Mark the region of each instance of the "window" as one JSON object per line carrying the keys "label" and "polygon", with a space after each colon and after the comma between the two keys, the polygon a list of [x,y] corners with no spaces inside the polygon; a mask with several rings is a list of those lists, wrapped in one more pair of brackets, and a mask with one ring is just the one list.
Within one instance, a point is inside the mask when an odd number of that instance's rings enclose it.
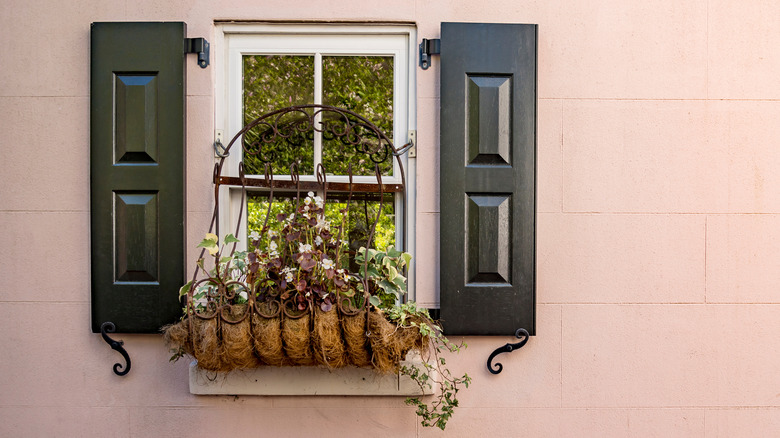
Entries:
{"label": "window", "polygon": [[[225,144],[247,123],[272,110],[295,105],[322,104],[348,109],[370,120],[392,140],[397,149],[407,142],[409,129],[414,129],[414,88],[416,47],[414,27],[400,25],[252,24],[230,24],[220,25],[215,46],[224,48],[216,53],[217,81],[217,130],[225,134]],[[242,156],[239,144],[233,146],[222,175],[237,176],[238,163],[243,159],[245,174],[262,176],[267,162],[277,181],[291,180],[290,163],[295,162],[301,182],[317,182],[316,171],[319,164],[324,167],[328,183],[347,183],[350,164],[354,183],[376,183],[373,162],[334,143],[333,139],[316,130],[297,134],[294,148],[278,143],[268,156]],[[372,246],[381,248],[392,245],[414,254],[414,159],[403,156],[400,161],[391,159],[382,161],[380,168],[383,184],[400,184],[405,174],[405,191],[391,193],[365,192],[353,194],[344,239],[349,241],[351,251],[365,245],[370,228],[381,206],[382,212]],[[260,189],[249,190],[245,204],[241,204],[241,189],[225,187],[219,197],[222,201],[220,222],[234,227],[240,216],[239,237],[245,243],[247,234],[262,227],[267,207],[267,195]],[[328,190],[328,215],[338,216],[346,204],[348,195]],[[274,206],[281,209],[288,205],[295,193],[274,191]],[[254,143],[261,134],[253,129],[244,136],[243,142]],[[408,273],[411,296],[414,283],[414,268]],[[280,122],[294,124],[295,120],[292,115]]]}

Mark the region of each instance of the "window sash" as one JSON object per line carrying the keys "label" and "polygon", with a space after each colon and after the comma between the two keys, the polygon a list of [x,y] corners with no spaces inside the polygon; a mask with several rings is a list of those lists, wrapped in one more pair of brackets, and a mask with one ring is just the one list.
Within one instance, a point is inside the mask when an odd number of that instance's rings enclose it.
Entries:
{"label": "window sash", "polygon": [[[417,47],[415,26],[406,24],[351,24],[229,23],[218,23],[213,46],[224,48],[213,53],[216,78],[216,131],[224,134],[224,145],[243,127],[242,91],[243,87],[241,62],[242,50],[247,54],[256,54],[260,51],[267,54],[313,54],[316,50],[329,54],[394,56],[393,129],[393,140],[398,150],[407,140],[409,131],[416,129],[416,71]],[[395,196],[397,246],[415,257],[416,201],[416,159],[405,156],[401,158],[406,179],[405,192]],[[223,206],[220,210],[221,232],[225,234],[235,232],[241,196],[240,188],[221,186],[220,197]],[[236,176],[240,154],[233,154],[226,160],[224,176]],[[413,262],[408,268],[409,299],[415,299],[416,268]],[[401,184],[400,173],[394,168],[394,177],[383,177],[383,184]],[[353,176],[354,183],[376,183],[375,176]],[[239,239],[246,240],[246,212],[242,212],[243,220],[239,227]],[[344,43],[338,51],[320,47],[327,41]],[[328,175],[328,182],[348,182],[348,176]],[[269,47],[271,42],[281,44],[282,38],[291,41],[282,51],[281,46]],[[314,175],[300,175],[300,181],[317,181]],[[290,180],[290,175],[274,175],[277,180]],[[257,41],[270,42],[258,48]],[[234,66],[231,70],[231,55]]]}

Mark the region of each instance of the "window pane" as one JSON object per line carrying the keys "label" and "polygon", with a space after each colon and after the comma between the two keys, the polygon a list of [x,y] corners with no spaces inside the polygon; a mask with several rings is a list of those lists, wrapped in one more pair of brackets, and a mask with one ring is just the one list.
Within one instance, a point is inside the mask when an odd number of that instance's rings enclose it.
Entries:
{"label": "window pane", "polygon": [[[357,273],[357,266],[352,262],[355,252],[361,247],[365,247],[371,227],[376,218],[379,207],[379,194],[373,193],[353,193],[351,204],[346,216],[340,211],[346,208],[347,200],[347,194],[329,192],[325,205],[325,211],[326,217],[332,226],[331,230],[335,236],[338,232],[338,227],[343,221],[345,228],[341,238],[349,243],[349,256],[350,270]],[[382,206],[382,213],[377,224],[371,248],[384,249],[388,246],[396,246],[395,237],[395,225],[394,196],[386,193]],[[254,231],[261,232],[268,210],[267,194],[253,194],[249,193],[247,199],[247,229],[249,235]],[[275,193],[267,228],[278,233],[282,230],[283,223],[275,219],[280,212],[288,215],[294,211],[295,205],[294,194],[279,194]],[[340,264],[344,267],[348,260],[344,259]]]}
{"label": "window pane", "polygon": [[[274,110],[290,106],[314,103],[314,56],[264,55],[244,55],[243,60],[243,81],[244,125],[261,115]],[[262,142],[264,133],[271,132],[269,126],[259,125],[245,135],[244,145],[253,145],[251,149],[257,151],[261,145],[261,153],[255,155],[244,153],[245,173],[250,174],[264,174],[264,160],[271,163],[274,174],[290,174],[289,165],[297,161],[299,174],[314,174],[313,157],[313,134],[308,131],[302,132],[294,129],[296,122],[300,122],[304,119],[294,114],[290,114],[278,123],[283,133],[291,133],[290,138],[277,140],[269,143]]]}
{"label": "window pane", "polygon": [[[364,117],[373,123],[392,140],[393,130],[393,57],[365,56],[323,56],[323,104],[346,108]],[[371,157],[363,153],[356,153],[356,146],[342,143],[339,139],[329,139],[324,134],[323,143],[323,164],[328,174],[347,174],[348,166],[351,162],[354,175],[374,175],[374,161],[381,161],[380,168],[383,175],[392,175],[393,157],[383,148]],[[365,148],[376,151],[379,147],[376,138],[365,137]]]}

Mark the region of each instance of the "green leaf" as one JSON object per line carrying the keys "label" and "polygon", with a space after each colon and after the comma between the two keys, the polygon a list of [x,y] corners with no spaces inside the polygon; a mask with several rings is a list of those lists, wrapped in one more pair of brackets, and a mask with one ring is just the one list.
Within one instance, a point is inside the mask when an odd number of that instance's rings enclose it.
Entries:
{"label": "green leaf", "polygon": [[402,252],[397,250],[392,246],[389,246],[387,249],[386,254],[387,252],[387,256],[391,257],[396,258],[402,255]]}
{"label": "green leaf", "polygon": [[407,253],[403,253],[401,257],[402,257],[404,263],[400,266],[404,266],[408,265],[411,260],[412,257],[411,254]]}
{"label": "green leaf", "polygon": [[198,248],[202,247],[206,248],[217,245],[217,241],[213,239],[209,238],[205,239],[203,239],[197,246]]}
{"label": "green leaf", "polygon": [[189,282],[182,286],[179,290],[179,298],[183,297],[183,296],[187,295],[187,294],[193,283],[193,281],[189,281]]}
{"label": "green leaf", "polygon": [[384,279],[376,283],[381,288],[386,292],[390,292],[391,293],[395,291],[396,290],[396,286],[392,283]]}
{"label": "green leaf", "polygon": [[387,276],[388,280],[393,280],[399,275],[397,270],[394,266],[390,265],[387,268],[388,273]]}
{"label": "green leaf", "polygon": [[379,297],[373,295],[369,297],[369,299],[370,303],[376,307],[379,307],[381,303],[381,301]]}
{"label": "green leaf", "polygon": [[397,275],[392,281],[398,288],[399,289],[405,292],[406,290],[406,279],[405,277],[401,275]]}
{"label": "green leaf", "polygon": [[233,234],[229,234],[225,237],[224,242],[225,244],[234,243],[240,242],[240,240],[236,238]]}

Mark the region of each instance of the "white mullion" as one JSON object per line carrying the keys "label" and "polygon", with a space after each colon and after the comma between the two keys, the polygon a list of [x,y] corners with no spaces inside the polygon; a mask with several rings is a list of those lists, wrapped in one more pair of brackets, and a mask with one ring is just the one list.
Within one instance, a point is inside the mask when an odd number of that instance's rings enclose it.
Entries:
{"label": "white mullion", "polygon": [[[322,54],[318,51],[314,56],[314,104],[322,104],[323,85],[322,84]],[[316,176],[317,165],[322,162],[322,133],[316,130],[314,132],[314,168]],[[314,123],[316,127],[320,128],[321,116],[319,112],[315,117]]]}

